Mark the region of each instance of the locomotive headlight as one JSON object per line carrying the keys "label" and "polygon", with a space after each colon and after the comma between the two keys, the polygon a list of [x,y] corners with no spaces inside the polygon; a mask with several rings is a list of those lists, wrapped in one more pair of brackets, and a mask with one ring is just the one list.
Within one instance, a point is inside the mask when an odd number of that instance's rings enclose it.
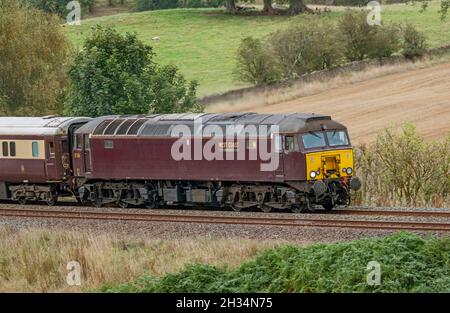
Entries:
{"label": "locomotive headlight", "polygon": [[347,168],[343,168],[342,170],[345,174],[347,172]]}
{"label": "locomotive headlight", "polygon": [[316,173],[315,171],[311,171],[310,176],[311,178],[315,178],[317,174]]}
{"label": "locomotive headlight", "polygon": [[347,171],[346,171],[348,175],[351,175],[353,171],[351,167],[347,168]]}

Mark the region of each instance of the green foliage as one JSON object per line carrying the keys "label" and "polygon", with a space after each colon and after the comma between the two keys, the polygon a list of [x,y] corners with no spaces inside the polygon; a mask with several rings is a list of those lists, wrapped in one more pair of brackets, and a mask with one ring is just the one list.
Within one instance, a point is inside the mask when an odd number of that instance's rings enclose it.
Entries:
{"label": "green foliage", "polygon": [[96,116],[112,114],[140,114],[152,112],[165,112],[198,111],[203,108],[196,106],[196,83],[192,81],[189,86],[174,66],[160,68],[152,61],[153,55],[152,48],[138,40],[136,34],[129,33],[122,35],[112,28],[103,28],[99,26],[93,30],[92,35],[86,41],[83,49],[79,52],[70,68],[69,73],[71,80],[66,106],[67,112],[74,115],[83,116]]}
{"label": "green foliage", "polygon": [[424,34],[420,32],[411,24],[407,24],[403,30],[402,53],[405,57],[409,59],[420,58],[426,53],[427,47],[426,39]]}
{"label": "green foliage", "polygon": [[60,98],[66,86],[66,62],[69,55],[70,44],[59,26],[60,21],[57,17],[49,15],[37,9],[25,7],[15,0],[0,0],[0,100],[0,113],[6,115],[41,115],[62,113]]}
{"label": "green foliage", "polygon": [[389,57],[400,50],[401,43],[400,36],[401,33],[400,28],[401,27],[388,25],[389,26],[372,26],[377,29],[373,34],[370,43],[369,50],[367,53],[368,58],[380,59],[384,58]]}
{"label": "green foliage", "polygon": [[336,37],[336,32],[333,26],[318,19],[314,18],[310,18],[308,22],[301,25],[291,27],[285,30],[279,31],[272,34],[269,39],[273,50],[278,58],[282,68],[283,74],[286,79],[298,77],[303,74],[336,66],[339,63],[342,56],[342,49]]}
{"label": "green foliage", "polygon": [[221,6],[226,2],[223,0],[136,0],[135,7],[135,11],[142,11],[157,10],[175,8],[194,8],[213,7],[217,8]]}
{"label": "green foliage", "polygon": [[360,196],[365,204],[374,205],[382,205],[431,206],[438,207],[445,203],[450,195],[450,135],[447,140],[439,142],[425,142],[417,133],[413,125],[405,123],[402,134],[396,134],[393,129],[387,129],[379,135],[375,144],[369,147],[363,146],[356,150],[355,161],[358,175],[364,183]]}
{"label": "green foliage", "polygon": [[[49,13],[57,14],[62,17],[65,18],[71,10],[67,10],[67,4],[72,0],[24,0],[24,1],[37,8]],[[82,14],[86,13],[87,11],[91,11],[94,4],[94,0],[78,0],[81,6]]]}
{"label": "green foliage", "polygon": [[267,44],[259,39],[255,39],[251,37],[248,37],[243,39],[237,53],[237,65],[235,71],[236,77],[241,81],[259,85],[269,83],[278,80],[280,77],[280,72],[277,67],[277,62],[273,54]]}
{"label": "green foliage", "polygon": [[373,42],[377,35],[378,31],[378,27],[369,25],[367,22],[367,13],[362,11],[347,11],[339,20],[337,26],[344,45],[344,53],[346,58],[350,61],[362,60],[368,56],[373,46]]}
{"label": "green foliage", "polygon": [[[399,233],[382,238],[373,238],[334,244],[316,244],[305,248],[289,245],[269,250],[261,254],[253,261],[245,263],[235,270],[198,264],[188,266],[179,273],[167,275],[161,278],[146,275],[132,282],[117,286],[103,286],[102,291],[111,292],[279,292],[450,292],[450,241],[449,237],[439,238],[431,237],[424,239],[415,234]],[[370,261],[377,261],[381,267],[381,286],[371,286],[367,284],[367,266]]]}
{"label": "green foliage", "polygon": [[246,38],[242,41],[238,53],[237,66],[236,70],[237,76],[241,81],[259,84],[280,80],[281,78],[288,79],[294,78],[306,73],[333,67],[338,65],[342,58],[342,51],[341,47],[336,39],[336,31],[334,27],[328,23],[322,21],[315,18],[310,18],[306,24],[292,26],[286,29],[278,31],[270,35],[268,39],[264,41],[258,39]]}

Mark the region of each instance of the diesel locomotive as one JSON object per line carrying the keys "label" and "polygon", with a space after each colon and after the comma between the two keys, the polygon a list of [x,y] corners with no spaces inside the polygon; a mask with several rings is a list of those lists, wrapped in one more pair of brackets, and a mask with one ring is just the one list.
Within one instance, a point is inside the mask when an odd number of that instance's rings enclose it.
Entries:
{"label": "diesel locomotive", "polygon": [[254,113],[200,114],[157,114],[126,116],[107,116],[96,118],[47,116],[43,117],[0,117],[0,199],[13,200],[23,204],[30,201],[43,201],[54,206],[60,197],[73,196],[80,202],[97,206],[116,204],[121,207],[140,206],[148,209],[173,205],[233,208],[237,211],[248,209],[259,209],[266,213],[275,210],[289,210],[295,212],[307,212],[320,205],[328,211],[337,206],[351,204],[350,191],[361,188],[361,182],[354,174],[353,151],[346,127],[325,115],[297,113],[289,114],[258,114]]}

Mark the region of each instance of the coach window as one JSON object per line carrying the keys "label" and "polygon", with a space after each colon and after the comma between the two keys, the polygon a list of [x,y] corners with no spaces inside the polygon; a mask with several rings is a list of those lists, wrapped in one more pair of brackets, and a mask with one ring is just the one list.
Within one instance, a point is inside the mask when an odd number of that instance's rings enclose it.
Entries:
{"label": "coach window", "polygon": [[9,155],[8,142],[4,142],[6,141],[2,142],[2,154],[5,158],[6,157]]}
{"label": "coach window", "polygon": [[76,138],[76,148],[78,149],[82,149],[82,135],[77,135]]}
{"label": "coach window", "polygon": [[14,142],[10,142],[9,145],[10,155],[11,157],[15,157],[16,155],[16,143]]}
{"label": "coach window", "polygon": [[54,156],[55,152],[54,147],[54,142],[50,142],[49,145],[49,152],[51,156]]}
{"label": "coach window", "polygon": [[86,150],[90,150],[90,140],[89,135],[85,134],[87,135],[84,135],[84,149]]}
{"label": "coach window", "polygon": [[286,152],[291,152],[295,150],[295,144],[294,137],[292,136],[287,136],[286,135],[284,144],[285,142],[284,148]]}
{"label": "coach window", "polygon": [[39,156],[39,149],[38,142],[32,142],[32,157],[34,158],[38,158]]}

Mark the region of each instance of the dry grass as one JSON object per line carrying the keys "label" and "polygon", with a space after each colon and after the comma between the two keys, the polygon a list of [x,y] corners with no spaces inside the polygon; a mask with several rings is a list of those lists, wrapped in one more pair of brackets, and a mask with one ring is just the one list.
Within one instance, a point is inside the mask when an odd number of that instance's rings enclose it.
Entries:
{"label": "dry grass", "polygon": [[450,61],[450,56],[446,55],[441,57],[425,58],[423,60],[415,62],[405,62],[380,66],[376,65],[370,66],[362,71],[354,71],[340,74],[331,78],[325,77],[322,79],[306,83],[302,82],[295,83],[288,87],[281,87],[278,89],[272,89],[264,92],[248,95],[236,101],[226,101],[212,105],[207,108],[207,112],[235,112],[252,110],[266,106],[275,105],[279,103],[303,97],[314,95],[332,89],[389,75],[398,73],[402,73],[413,70],[426,68],[438,64],[445,63]]}
{"label": "dry grass", "polygon": [[[78,292],[100,287],[103,283],[116,284],[131,280],[145,273],[159,275],[176,272],[182,269],[185,264],[195,262],[216,265],[227,265],[233,268],[239,265],[242,261],[252,257],[260,251],[275,246],[277,242],[249,240],[217,239],[205,237],[197,238],[188,238],[181,240],[165,240],[155,239],[151,240],[129,239],[118,238],[113,235],[92,235],[63,231],[51,231],[39,229],[29,230],[18,230],[2,227],[0,231],[0,292]],[[68,286],[66,282],[68,271],[66,267],[68,262],[73,260],[77,261],[81,264],[82,272],[82,287]]]}

